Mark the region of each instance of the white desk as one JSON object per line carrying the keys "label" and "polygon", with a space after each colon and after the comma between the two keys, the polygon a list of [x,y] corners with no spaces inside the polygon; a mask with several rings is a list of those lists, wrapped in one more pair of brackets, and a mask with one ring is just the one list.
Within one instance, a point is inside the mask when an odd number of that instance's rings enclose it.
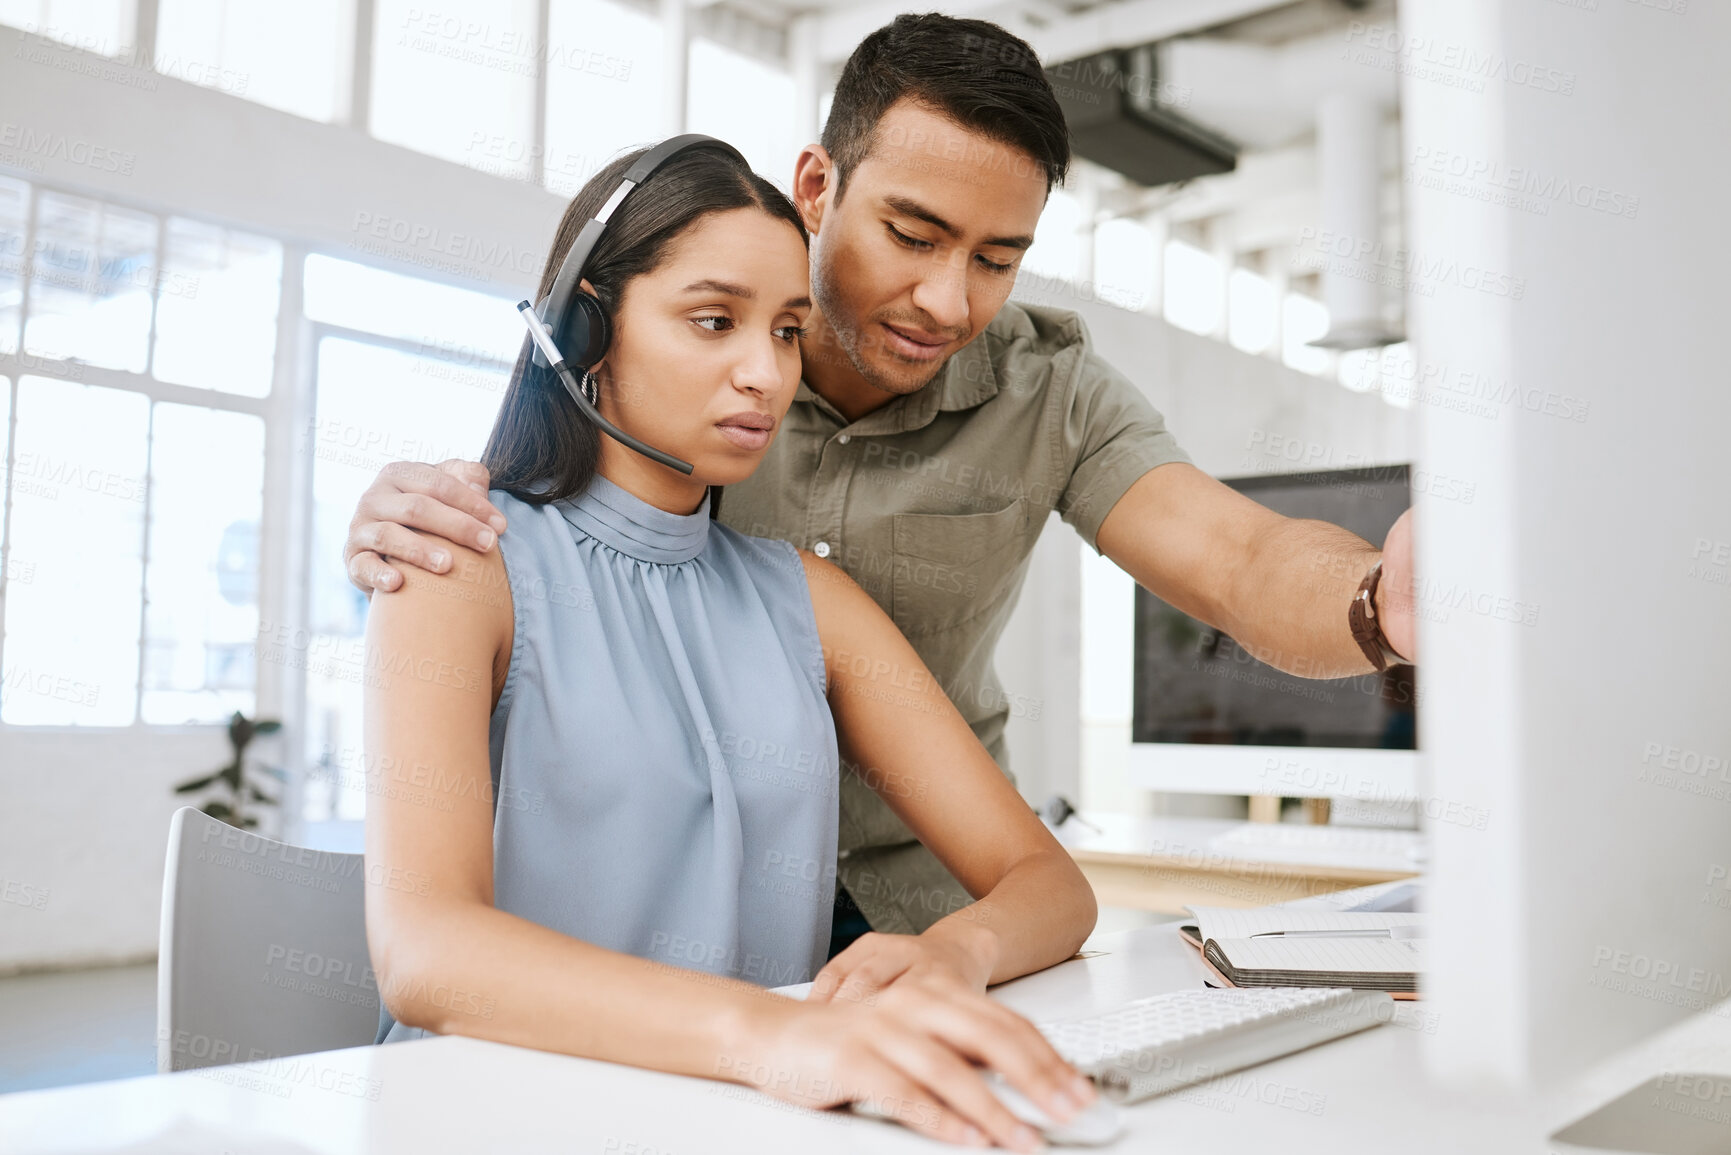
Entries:
{"label": "white desk", "polygon": [[[592,1152],[598,1155],[691,1155],[706,1152],[954,1151],[886,1123],[789,1107],[745,1088],[449,1036],[381,1047],[361,1047],[263,1063],[0,1096],[0,1149],[9,1153],[246,1151],[251,1155],[301,1153]],[[1389,1025],[1125,1109],[1130,1130],[1111,1150],[1123,1152],[1257,1152],[1400,1155],[1544,1155],[1561,1150],[1544,1136],[1570,1116],[1558,1096],[1490,1101],[1428,1089],[1420,1073],[1420,1048],[1427,1007],[1421,1002],[1403,1007],[1409,1025]],[[1169,924],[1096,937],[1088,947],[1102,952],[993,989],[994,996],[1034,1019],[1088,1013],[1140,996],[1201,985],[1201,964]],[[1730,1054],[1731,1018],[1707,1024]],[[1612,1075],[1598,1093],[1600,1102],[1634,1082]]]}

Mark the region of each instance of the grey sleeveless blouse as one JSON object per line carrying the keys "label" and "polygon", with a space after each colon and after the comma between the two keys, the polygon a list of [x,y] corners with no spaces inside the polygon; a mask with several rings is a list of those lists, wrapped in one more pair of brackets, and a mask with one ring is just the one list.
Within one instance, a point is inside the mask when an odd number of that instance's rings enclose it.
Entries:
{"label": "grey sleeveless blouse", "polygon": [[[515,612],[508,676],[490,722],[496,908],[608,949],[768,986],[808,981],[826,959],[834,897],[838,804],[836,735],[825,693],[825,667],[803,565],[790,543],[745,535],[709,518],[710,497],[691,515],[669,514],[599,475],[578,498],[534,506],[497,489],[488,495],[510,523],[499,541]],[[381,1001],[379,1042],[395,1042],[427,1034],[395,1023]],[[456,992],[457,1009],[487,1014],[483,998]]]}

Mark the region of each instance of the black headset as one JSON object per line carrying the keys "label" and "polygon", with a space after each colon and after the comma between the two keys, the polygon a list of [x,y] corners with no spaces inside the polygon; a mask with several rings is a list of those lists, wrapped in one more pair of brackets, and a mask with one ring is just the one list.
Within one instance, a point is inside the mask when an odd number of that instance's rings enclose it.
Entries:
{"label": "black headset", "polygon": [[[719,148],[749,167],[741,154],[728,143],[703,134],[684,134],[667,139],[649,149],[628,168],[619,185],[592,219],[585,223],[567,253],[547,297],[535,308],[526,299],[517,306],[529,329],[534,348],[533,364],[552,369],[583,413],[608,435],[651,459],[689,476],[694,465],[655,449],[622,431],[601,415],[590,392],[588,370],[605,356],[611,337],[610,322],[597,297],[580,290],[585,264],[603,234],[607,220],[659,167],[677,155],[696,147]],[[581,384],[573,372],[573,364],[585,374]]]}

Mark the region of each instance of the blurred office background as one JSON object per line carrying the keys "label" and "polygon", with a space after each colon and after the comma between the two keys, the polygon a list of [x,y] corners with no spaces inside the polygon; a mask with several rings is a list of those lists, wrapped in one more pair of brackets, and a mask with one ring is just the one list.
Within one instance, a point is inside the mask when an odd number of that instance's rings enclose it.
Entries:
{"label": "blurred office background", "polygon": [[[365,797],[359,726],[365,598],[347,583],[339,552],[357,496],[386,462],[478,456],[523,330],[511,307],[532,288],[563,204],[589,175],[624,148],[685,130],[723,136],[785,188],[799,147],[817,137],[838,67],[860,38],[906,6],[821,0],[433,0],[305,0],[0,0],[0,437],[4,437],[0,673],[0,975],[0,1014],[35,1057],[0,1056],[0,1089],[151,1070],[151,993],[165,833],[179,783],[229,760],[231,714],[283,723],[248,748],[280,806],[259,805],[264,829],[290,842],[357,850]],[[1074,128],[1100,95],[1141,108],[1141,129],[1171,144],[1153,168],[1102,132],[1048,202],[1015,299],[1082,312],[1102,352],[1146,392],[1201,468],[1229,477],[1407,462],[1424,373],[1403,337],[1402,297],[1415,289],[1404,244],[1396,18],[1392,0],[953,0],[943,10],[998,21],[1031,41],[1069,101]],[[1034,804],[1060,792],[1091,815],[1244,815],[1247,795],[1163,792],[1130,774],[1134,584],[1053,517],[999,653],[1019,785]],[[116,1045],[34,1075],[71,1005],[136,1007],[134,1019],[105,1018]],[[89,984],[68,1000],[52,995],[57,974],[82,968]]]}

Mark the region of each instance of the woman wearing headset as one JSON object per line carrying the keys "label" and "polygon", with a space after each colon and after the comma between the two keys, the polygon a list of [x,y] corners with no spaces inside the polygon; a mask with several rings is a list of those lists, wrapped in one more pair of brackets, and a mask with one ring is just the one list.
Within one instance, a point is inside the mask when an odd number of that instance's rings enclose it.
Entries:
{"label": "woman wearing headset", "polygon": [[[589,367],[579,388],[617,433],[692,465],[689,475],[605,436],[556,376],[520,357],[484,455],[512,532],[484,555],[441,541],[455,562],[443,576],[410,569],[406,588],[370,609],[365,734],[371,770],[424,788],[373,792],[367,819],[367,935],[383,998],[382,1041],[446,1032],[753,1085],[808,1107],[859,1101],[940,1139],[1032,1149],[1038,1139],[994,1099],[974,1065],[991,1067],[1061,1121],[1094,1096],[1027,1021],[984,997],[984,987],[1067,959],[1094,927],[1095,899],[1078,870],[1011,786],[886,615],[841,569],[785,542],[744,536],[711,519],[722,488],[754,471],[800,383],[799,329],[810,310],[805,230],[793,205],[724,144],[677,147],[622,203],[615,194],[636,153],[608,165],[575,197],[562,222],[539,289],[547,296],[585,221],[602,216],[601,237],[566,277],[593,300],[547,317],[560,352]],[[841,758],[845,758],[979,900],[915,936],[867,935],[828,963]],[[803,1003],[764,990],[817,975]]]}

